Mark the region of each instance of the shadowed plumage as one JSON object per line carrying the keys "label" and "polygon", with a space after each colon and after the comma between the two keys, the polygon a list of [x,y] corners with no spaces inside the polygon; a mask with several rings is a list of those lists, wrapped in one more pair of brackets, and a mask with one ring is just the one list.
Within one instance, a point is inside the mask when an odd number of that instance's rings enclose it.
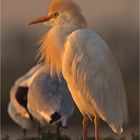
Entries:
{"label": "shadowed plumage", "polygon": [[50,124],[48,123],[55,124],[61,124],[62,127],[67,127],[67,122],[68,118],[72,115],[74,108],[73,100],[72,99],[68,89],[65,81],[62,77],[58,78],[57,75],[54,75],[52,79],[49,72],[49,67],[45,66],[42,66],[37,70],[36,75],[36,76],[32,82],[32,83],[29,89],[28,100],[28,107],[32,115],[43,125]]}
{"label": "shadowed plumage", "polygon": [[49,8],[48,15],[43,17],[43,20],[38,19],[30,23],[31,24],[45,22],[45,25],[49,25],[52,27],[47,34],[43,38],[41,47],[39,51],[42,59],[44,59],[46,63],[50,63],[50,72],[52,73],[56,72],[57,74],[62,73],[68,85],[68,87],[74,100],[80,111],[84,117],[83,122],[83,139],[87,140],[87,129],[86,131],[87,117],[88,117],[92,120],[94,115],[95,132],[95,136],[96,140],[99,140],[99,117],[107,123],[115,133],[121,134],[123,131],[123,126],[127,121],[127,101],[123,82],[119,67],[111,51],[107,45],[99,35],[90,29],[87,25],[85,20],[80,11],[78,6],[71,0],[52,0]]}
{"label": "shadowed plumage", "polygon": [[35,71],[38,66],[37,66],[35,67],[33,68],[35,69],[32,69],[25,75],[16,80],[14,85],[11,89],[10,94],[10,102],[8,106],[8,112],[11,118],[23,129],[25,134],[26,134],[26,130],[31,128],[35,126],[35,122],[33,122],[33,119],[27,108],[27,102],[28,86],[26,85],[24,85],[21,83],[28,79],[31,74]]}
{"label": "shadowed plumage", "polygon": [[26,130],[33,128],[35,126],[33,121],[29,118],[29,116],[27,112],[24,112],[24,114],[22,113],[18,113],[16,109],[12,104],[11,101],[8,106],[8,112],[12,120],[20,126],[23,130],[23,133],[25,137],[26,135]]}
{"label": "shadowed plumage", "polygon": [[[8,108],[9,115],[10,115],[12,119],[24,129],[29,129],[33,124],[32,120],[35,119],[45,126],[49,124],[54,125],[60,126],[64,128],[68,127],[67,126],[67,121],[72,114],[73,114],[74,108],[74,104],[66,84],[65,80],[60,75],[59,79],[56,74],[52,79],[49,72],[49,67],[42,64],[37,64],[39,65],[34,66],[29,72],[17,80],[11,90],[10,95],[10,102]],[[57,130],[59,133],[59,130],[57,126]]]}

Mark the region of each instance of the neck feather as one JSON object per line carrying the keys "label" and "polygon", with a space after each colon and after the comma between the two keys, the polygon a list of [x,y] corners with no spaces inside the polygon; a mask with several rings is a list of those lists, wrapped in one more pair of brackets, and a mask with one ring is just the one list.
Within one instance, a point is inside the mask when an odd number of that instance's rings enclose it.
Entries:
{"label": "neck feather", "polygon": [[65,50],[64,45],[66,40],[69,35],[70,34],[74,31],[80,28],[78,27],[80,26],[65,26],[57,25],[50,29],[50,30],[47,34],[43,36],[40,42],[41,44],[41,48],[40,46],[38,54],[40,57],[41,55],[40,60],[44,60],[49,66],[50,64],[50,73],[53,77],[55,71],[59,77],[62,70],[62,61],[64,50]]}
{"label": "neck feather", "polygon": [[50,65],[50,72],[53,77],[54,72],[56,72],[58,76],[59,75],[61,71],[62,61],[62,57],[64,50],[64,45],[65,41],[66,33],[64,32],[59,28],[57,28],[53,27],[46,35],[42,37],[41,42],[41,46],[39,50],[39,55],[41,56],[41,60],[42,58],[46,63]]}

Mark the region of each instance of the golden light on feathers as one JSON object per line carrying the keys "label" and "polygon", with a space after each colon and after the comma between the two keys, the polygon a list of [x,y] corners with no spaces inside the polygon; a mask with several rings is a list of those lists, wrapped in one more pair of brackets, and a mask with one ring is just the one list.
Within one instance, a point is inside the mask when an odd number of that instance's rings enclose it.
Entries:
{"label": "golden light on feathers", "polygon": [[75,24],[79,24],[80,22],[80,25],[85,26],[87,24],[85,19],[84,18],[80,9],[78,5],[73,2],[73,0],[52,0],[50,5],[49,7],[48,14],[51,14],[55,12],[62,13],[66,12],[70,14],[73,19],[74,21],[75,19]]}
{"label": "golden light on feathers", "polygon": [[51,33],[49,33],[45,35],[41,38],[40,42],[41,44],[41,46],[38,51],[38,55],[40,56],[40,60],[42,60],[46,63],[50,65],[50,73],[53,78],[54,71],[55,72],[56,72],[58,76],[59,76],[59,75],[61,71],[61,67],[62,63],[61,65],[62,60],[61,60],[62,58],[61,57],[62,51],[60,45],[61,44],[55,44],[54,37],[55,36],[51,35]]}
{"label": "golden light on feathers", "polygon": [[123,83],[119,67],[111,51],[107,45],[104,41],[98,34],[87,27],[87,24],[78,6],[71,0],[52,0],[49,8],[48,13],[50,15],[57,12],[58,16],[49,21],[49,22],[52,27],[46,35],[42,39],[41,44],[41,48],[39,49],[39,53],[46,63],[50,64],[50,71],[52,76],[55,71],[58,75],[61,71],[67,83],[72,96],[77,106],[84,117],[83,122],[83,136],[84,140],[87,140],[86,121],[88,116],[90,118],[94,116],[95,132],[95,136],[96,140],[99,140],[99,133],[98,122],[99,118],[107,122],[111,129],[116,133],[121,134],[122,132],[124,123],[127,122],[127,100]]}

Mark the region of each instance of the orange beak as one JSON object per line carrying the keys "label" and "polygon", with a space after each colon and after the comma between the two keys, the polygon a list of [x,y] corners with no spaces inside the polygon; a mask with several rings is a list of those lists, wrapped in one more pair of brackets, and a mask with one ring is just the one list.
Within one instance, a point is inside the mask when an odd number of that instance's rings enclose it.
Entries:
{"label": "orange beak", "polygon": [[47,16],[43,16],[36,19],[30,22],[28,25],[31,25],[41,23],[46,22],[50,20],[55,17],[53,13],[52,15]]}

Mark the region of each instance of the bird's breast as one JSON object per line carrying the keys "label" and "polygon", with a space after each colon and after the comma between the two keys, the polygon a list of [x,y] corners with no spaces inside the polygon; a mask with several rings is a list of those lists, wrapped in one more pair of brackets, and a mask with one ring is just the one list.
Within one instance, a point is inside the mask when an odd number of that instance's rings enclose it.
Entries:
{"label": "bird's breast", "polygon": [[51,73],[55,72],[58,73],[61,71],[62,60],[62,56],[64,51],[64,45],[66,37],[66,33],[64,31],[57,27],[58,28],[52,28],[49,32],[42,40],[42,44],[40,49],[41,55],[43,55],[45,60],[50,66]]}
{"label": "bird's breast", "polygon": [[[72,65],[73,65],[71,61],[68,60],[70,57],[72,61],[72,56],[73,58],[72,54],[71,49],[67,51],[69,52],[68,55],[64,55],[62,67],[62,72],[64,77],[67,82],[68,86],[69,89],[73,99],[80,111],[83,115],[85,114],[89,116],[93,116],[94,112],[92,103],[88,101],[84,95],[80,92],[79,88],[76,83],[72,70]],[[65,62],[66,58],[65,60],[65,56],[67,58],[67,62],[66,60]]]}

